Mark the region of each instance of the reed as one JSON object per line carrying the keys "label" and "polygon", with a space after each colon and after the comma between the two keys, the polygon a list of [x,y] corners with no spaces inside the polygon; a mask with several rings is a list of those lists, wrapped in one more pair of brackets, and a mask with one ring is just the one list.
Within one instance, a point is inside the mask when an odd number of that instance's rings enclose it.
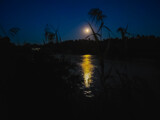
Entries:
{"label": "reed", "polygon": [[[97,44],[97,51],[98,51],[97,55],[99,59],[100,69],[100,74],[101,72],[100,79],[103,87],[105,85],[105,81],[108,77],[108,74],[105,76],[104,65],[104,61],[105,57],[107,54],[109,50],[110,46],[110,42],[108,42],[108,46],[106,47],[104,51],[103,50],[102,46],[100,42],[103,38],[102,37],[102,32],[104,27],[107,31],[112,33],[112,32],[104,23],[104,18],[106,18],[106,14],[105,16],[102,11],[98,8],[95,8],[91,9],[88,13],[88,14],[92,20],[93,21],[95,21],[97,25],[99,23],[98,31],[96,32],[93,28],[91,24],[91,23],[88,22],[88,24],[92,32],[92,36],[93,36]],[[111,72],[107,72],[109,73]]]}
{"label": "reed", "polygon": [[[111,39],[108,39],[108,43],[104,50],[103,51],[102,45],[100,42],[102,39],[102,29],[104,28],[109,34],[109,38],[110,36],[110,32],[113,36],[114,35],[112,31],[104,24],[104,18],[106,17],[100,9],[94,8],[95,9],[91,9],[88,14],[93,19],[91,20],[96,22],[96,24],[99,23],[98,31],[96,32],[93,28],[90,22],[88,22],[88,24],[92,32],[92,34],[91,34],[94,38],[97,44],[97,51],[98,51],[97,55],[99,60],[100,70],[100,78],[101,84],[105,91],[106,92],[108,93],[108,88],[112,88],[114,86],[109,85],[109,80],[116,82],[115,85],[117,88],[116,84],[118,84],[117,81],[114,80],[117,79],[118,79],[120,83],[121,84],[119,84],[121,88],[127,89],[127,94],[131,94],[131,85],[133,85],[132,81],[129,79],[128,75],[127,66],[127,62],[124,62],[124,64],[122,64],[122,67],[124,67],[124,72],[122,69],[118,69],[114,66],[114,62],[115,61],[111,60],[111,67],[107,70],[109,71],[104,71],[105,67],[104,63],[105,57],[109,57],[109,52],[111,47]],[[124,28],[119,28],[117,31],[121,33],[122,37],[122,44],[124,44],[124,50],[123,53],[125,58],[127,55],[127,39],[126,35],[130,33],[127,32],[128,24],[127,26],[124,30]],[[115,77],[119,76],[118,77],[118,78]]]}

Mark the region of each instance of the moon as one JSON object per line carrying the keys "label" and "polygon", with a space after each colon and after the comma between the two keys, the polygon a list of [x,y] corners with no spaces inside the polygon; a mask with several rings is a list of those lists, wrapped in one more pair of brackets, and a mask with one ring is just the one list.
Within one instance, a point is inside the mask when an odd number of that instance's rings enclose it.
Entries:
{"label": "moon", "polygon": [[85,34],[89,34],[91,32],[89,28],[85,28],[84,31]]}

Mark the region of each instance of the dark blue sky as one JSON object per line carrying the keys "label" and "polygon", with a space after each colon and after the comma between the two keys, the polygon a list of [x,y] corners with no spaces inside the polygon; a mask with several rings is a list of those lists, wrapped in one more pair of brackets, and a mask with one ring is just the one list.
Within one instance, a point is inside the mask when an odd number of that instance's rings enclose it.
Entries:
{"label": "dark blue sky", "polygon": [[[25,41],[34,43],[36,42],[41,43],[44,38],[44,29],[47,24],[53,25],[55,28],[59,27],[59,31],[61,35],[63,40],[77,39],[84,38],[85,36],[82,31],[87,24],[88,17],[87,12],[92,8],[99,8],[108,16],[105,20],[106,25],[112,30],[117,37],[119,37],[119,35],[116,31],[118,27],[125,27],[128,23],[128,32],[135,34],[139,34],[160,36],[160,0],[131,0],[133,1],[125,0],[0,0],[0,25],[4,28],[6,32],[13,27],[17,27],[22,28],[17,35],[18,39],[20,39],[22,44]],[[3,32],[0,32],[1,37]]]}

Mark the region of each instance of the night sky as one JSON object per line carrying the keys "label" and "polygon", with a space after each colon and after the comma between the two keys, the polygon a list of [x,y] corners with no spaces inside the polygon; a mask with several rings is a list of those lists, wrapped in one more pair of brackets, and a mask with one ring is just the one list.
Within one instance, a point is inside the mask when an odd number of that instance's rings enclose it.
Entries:
{"label": "night sky", "polygon": [[[17,35],[18,39],[20,39],[21,43],[25,42],[36,43],[41,43],[44,38],[44,31],[46,24],[54,26],[54,28],[58,28],[62,38],[62,40],[80,39],[85,37],[83,30],[87,25],[86,21],[89,21],[88,12],[91,8],[100,8],[107,17],[105,20],[105,24],[112,30],[117,37],[119,37],[119,33],[117,33],[117,27],[125,27],[128,23],[128,32],[134,34],[147,35],[151,35],[160,36],[160,0],[131,0],[133,1],[125,0],[0,0],[0,25],[3,27],[7,34],[8,30],[13,27],[18,27],[21,29]],[[1,29],[0,31],[0,35],[4,37],[4,32],[3,34]]]}

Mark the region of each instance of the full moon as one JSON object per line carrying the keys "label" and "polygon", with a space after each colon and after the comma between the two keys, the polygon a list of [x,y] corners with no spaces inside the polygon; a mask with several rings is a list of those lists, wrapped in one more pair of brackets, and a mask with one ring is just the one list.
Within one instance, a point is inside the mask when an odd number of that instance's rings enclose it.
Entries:
{"label": "full moon", "polygon": [[85,28],[84,31],[84,33],[89,34],[90,33],[90,29],[89,28]]}

